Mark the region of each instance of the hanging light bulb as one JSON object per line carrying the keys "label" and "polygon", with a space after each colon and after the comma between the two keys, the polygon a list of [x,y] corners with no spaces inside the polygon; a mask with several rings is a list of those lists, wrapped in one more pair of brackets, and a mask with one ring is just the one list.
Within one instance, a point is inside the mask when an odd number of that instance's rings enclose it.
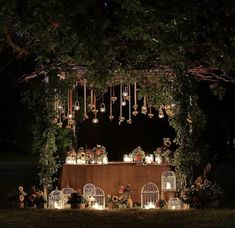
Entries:
{"label": "hanging light bulb", "polygon": [[141,108],[141,113],[145,115],[147,114],[147,109],[146,98],[144,95],[144,102],[142,107]]}
{"label": "hanging light bulb", "polygon": [[125,99],[127,97],[129,93],[128,92],[128,87],[126,85],[122,94]]}
{"label": "hanging light bulb", "polygon": [[[128,113],[129,119],[127,121],[128,124],[131,124],[132,123],[131,114],[131,99],[128,99],[129,106]],[[129,88],[129,92],[131,95],[131,85],[129,82],[128,88],[129,86],[128,90]],[[131,98],[130,95],[129,98]]]}
{"label": "hanging light bulb", "polygon": [[149,110],[148,117],[151,119],[154,115],[152,112],[152,105],[150,105]]}
{"label": "hanging light bulb", "polygon": [[80,105],[78,101],[76,101],[74,105],[74,109],[75,111],[79,111],[80,109]]}
{"label": "hanging light bulb", "polygon": [[137,116],[138,113],[137,108],[138,110],[137,97],[137,84],[138,83],[134,82],[134,103],[133,107],[134,111],[131,113],[135,116]]}
{"label": "hanging light bulb", "polygon": [[123,105],[121,106],[126,106],[126,100],[124,98],[121,103]]}
{"label": "hanging light bulb", "polygon": [[95,124],[99,123],[98,122],[97,113],[95,113],[95,115],[93,119],[92,118],[92,123]]}
{"label": "hanging light bulb", "polygon": [[147,112],[147,106],[143,105],[141,108],[141,112],[142,114],[146,114]]}
{"label": "hanging light bulb", "polygon": [[68,115],[69,120],[70,119],[74,118],[73,117],[73,116],[70,112]]}
{"label": "hanging light bulb", "polygon": [[113,85],[110,89],[111,101],[112,99],[113,105],[117,99],[117,97],[115,95],[115,88]]}
{"label": "hanging light bulb", "polygon": [[113,91],[111,90],[114,88],[110,87],[110,112],[109,119],[111,122],[114,118],[114,117],[112,113],[112,107],[113,103],[112,98]]}
{"label": "hanging light bulb", "polygon": [[63,110],[63,107],[60,103],[58,106],[58,110],[61,111]]}
{"label": "hanging light bulb", "polygon": [[96,124],[98,123],[98,119],[97,118],[93,118],[92,121],[95,125]]}
{"label": "hanging light bulb", "polygon": [[162,109],[163,108],[159,108],[158,112],[159,111],[158,117],[160,118],[164,118],[164,113]]}
{"label": "hanging light bulb", "polygon": [[100,112],[102,113],[106,112],[106,108],[104,103],[101,103],[100,106]]}
{"label": "hanging light bulb", "polygon": [[106,112],[106,108],[104,102],[104,98],[102,95],[102,103],[100,105],[100,111],[101,113],[105,113]]}
{"label": "hanging light bulb", "polygon": [[89,118],[87,114],[87,98],[86,89],[86,85],[87,81],[85,79],[84,82],[84,110],[83,119],[85,120]]}

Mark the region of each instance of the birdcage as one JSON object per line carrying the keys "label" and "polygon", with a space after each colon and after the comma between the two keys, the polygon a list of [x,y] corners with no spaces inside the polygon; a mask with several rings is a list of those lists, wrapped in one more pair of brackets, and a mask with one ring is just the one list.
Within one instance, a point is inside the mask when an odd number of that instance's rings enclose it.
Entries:
{"label": "birdcage", "polygon": [[142,188],[141,193],[141,208],[152,209],[152,208],[156,208],[157,201],[159,200],[159,189],[156,184],[155,184],[151,182],[147,182]]}
{"label": "birdcage", "polygon": [[57,189],[55,190],[54,190],[49,194],[48,199],[48,208],[60,209],[64,207],[64,204],[65,196],[63,192]]}
{"label": "birdcage", "polygon": [[64,207],[69,207],[69,203],[68,205],[67,202],[73,192],[75,192],[74,189],[67,186],[68,187],[66,187],[61,190],[64,194]]}
{"label": "birdcage", "polygon": [[168,209],[175,210],[181,209],[182,202],[181,201],[179,198],[175,197],[176,198],[170,198],[168,202]]}
{"label": "birdcage", "polygon": [[96,188],[94,184],[90,183],[86,183],[88,184],[84,185],[83,190],[83,196],[88,202],[88,206],[91,207],[92,202],[95,200],[93,196],[93,194],[95,190],[95,188]]}
{"label": "birdcage", "polygon": [[172,171],[166,171],[162,173],[161,180],[162,191],[176,191],[176,177],[174,172]]}
{"label": "birdcage", "polygon": [[105,209],[105,194],[103,190],[104,189],[98,188],[100,187],[96,187],[92,190],[91,194],[94,199],[91,203],[91,208],[98,209]]}

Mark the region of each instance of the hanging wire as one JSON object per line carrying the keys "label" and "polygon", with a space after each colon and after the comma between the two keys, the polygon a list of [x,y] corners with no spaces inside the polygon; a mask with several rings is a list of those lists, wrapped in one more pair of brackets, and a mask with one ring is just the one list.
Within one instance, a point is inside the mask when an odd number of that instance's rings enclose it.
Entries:
{"label": "hanging wire", "polygon": [[87,101],[86,86],[86,80],[84,80],[84,119],[88,119],[89,118],[87,114]]}
{"label": "hanging wire", "polygon": [[110,88],[110,100],[109,98],[110,106],[110,111],[109,120],[111,120],[112,121],[114,117],[112,113],[112,107],[113,103],[112,98],[112,85]]}
{"label": "hanging wire", "polygon": [[128,86],[129,90],[128,88],[129,92],[129,100],[128,98],[129,104],[129,114],[128,112],[129,115],[129,119],[128,117],[127,123],[130,124],[132,123],[131,114],[131,86],[130,82]]}

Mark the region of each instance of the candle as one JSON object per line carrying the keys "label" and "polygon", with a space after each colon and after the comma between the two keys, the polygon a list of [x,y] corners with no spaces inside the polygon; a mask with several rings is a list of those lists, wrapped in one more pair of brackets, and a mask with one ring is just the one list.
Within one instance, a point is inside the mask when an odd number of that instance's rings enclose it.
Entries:
{"label": "candle", "polygon": [[175,210],[176,208],[176,206],[174,204],[172,207],[172,210]]}
{"label": "candle", "polygon": [[145,209],[154,209],[155,208],[155,204],[152,202],[148,202],[147,205],[144,206]]}
{"label": "candle", "polygon": [[171,189],[171,185],[170,182],[166,182],[166,189]]}

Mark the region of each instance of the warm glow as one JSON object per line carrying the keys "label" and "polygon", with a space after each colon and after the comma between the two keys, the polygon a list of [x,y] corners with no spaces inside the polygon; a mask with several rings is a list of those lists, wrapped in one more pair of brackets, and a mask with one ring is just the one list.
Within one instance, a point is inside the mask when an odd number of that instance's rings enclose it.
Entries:
{"label": "warm glow", "polygon": [[54,208],[57,209],[62,209],[62,205],[61,207],[55,200],[54,204]]}
{"label": "warm glow", "polygon": [[126,154],[125,154],[123,158],[123,161],[126,162],[132,162],[132,160],[130,156]]}
{"label": "warm glow", "polygon": [[171,189],[171,185],[170,182],[166,182],[166,189]]}
{"label": "warm glow", "polygon": [[153,202],[149,202],[143,207],[146,209],[155,209],[155,204]]}
{"label": "warm glow", "polygon": [[103,207],[96,202],[95,203],[92,207],[94,209],[99,210],[103,210]]}

